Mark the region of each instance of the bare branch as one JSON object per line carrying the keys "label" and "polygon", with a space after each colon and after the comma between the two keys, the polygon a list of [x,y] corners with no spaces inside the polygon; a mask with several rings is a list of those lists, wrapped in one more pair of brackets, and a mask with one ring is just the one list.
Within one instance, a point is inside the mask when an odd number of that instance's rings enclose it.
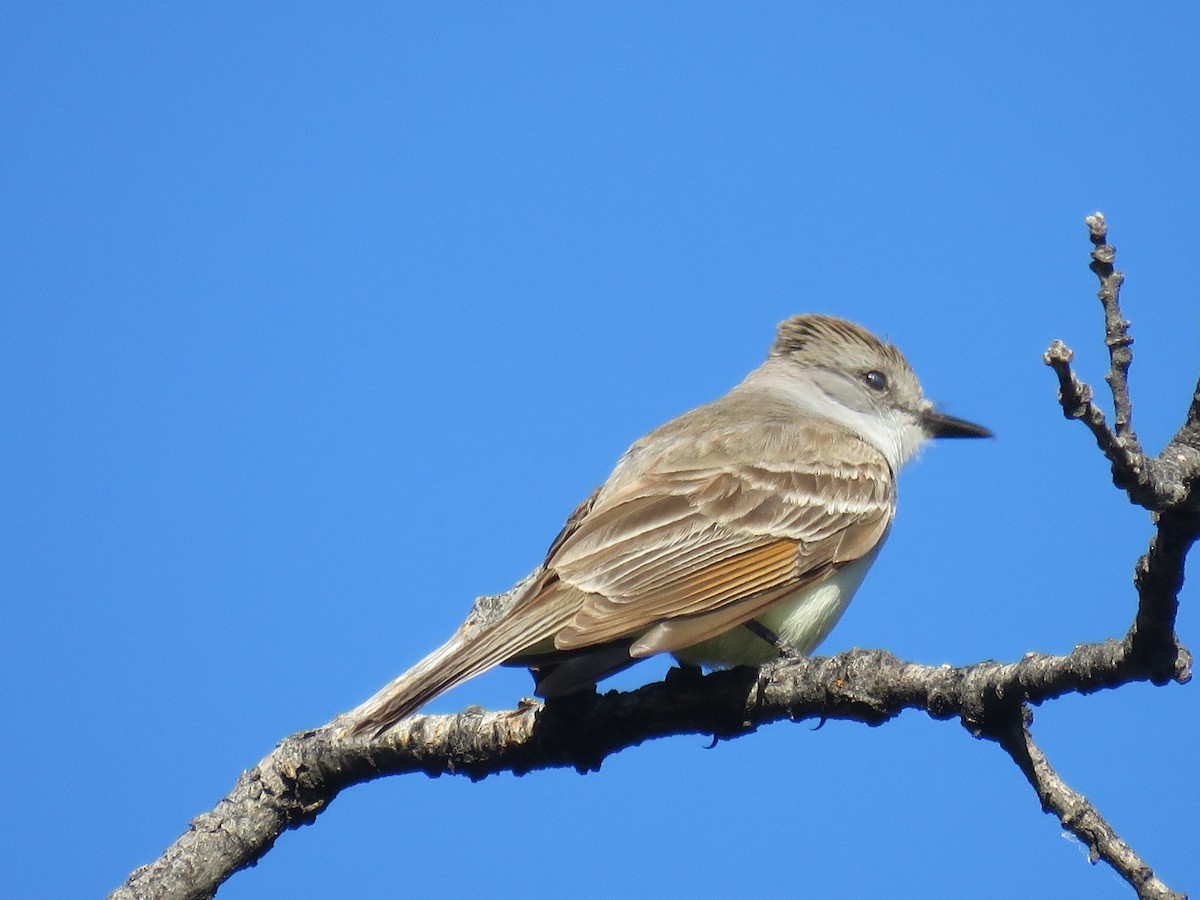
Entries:
{"label": "bare branch", "polygon": [[1063,826],[1088,846],[1090,862],[1103,860],[1134,888],[1140,900],[1186,900],[1186,895],[1172,891],[1156,877],[1153,871],[1116,833],[1111,826],[1086,798],[1069,787],[1051,766],[1042,751],[1033,740],[1028,727],[1032,717],[1027,708],[1022,707],[1014,711],[1001,728],[988,736],[997,741],[1013,759],[1036,791],[1044,811],[1055,815]]}
{"label": "bare branch", "polygon": [[1102,213],[1097,212],[1085,219],[1089,229],[1089,236],[1093,245],[1091,269],[1100,280],[1099,298],[1103,304],[1105,315],[1105,341],[1110,353],[1110,372],[1105,376],[1114,398],[1114,425],[1117,437],[1132,453],[1142,455],[1142,449],[1131,424],[1132,409],[1128,388],[1128,371],[1132,361],[1131,347],[1133,340],[1128,331],[1131,323],[1123,318],[1119,301],[1119,292],[1125,276],[1114,268],[1116,248],[1107,243],[1107,224]]}
{"label": "bare branch", "polygon": [[879,725],[907,709],[919,709],[938,719],[958,718],[975,735],[987,734],[1016,703],[1045,701],[1069,693],[1087,693],[1150,677],[1149,670],[1130,657],[1126,643],[1115,641],[1081,645],[1065,657],[1029,654],[1016,663],[983,662],[969,667],[927,666],[903,661],[882,650],[854,650],[831,657],[781,661],[761,671],[738,669],[703,676],[674,669],[666,680],[631,692],[568,698],[546,706],[526,702],[513,711],[485,712],[476,708],[454,716],[411,716],[378,739],[346,739],[342,720],[289,737],[255,767],[241,776],[232,791],[211,812],[201,815],[155,864],[136,870],[112,898],[190,898],[210,896],[228,876],[260,859],[284,830],[310,823],[347,786],[390,775],[424,772],[429,775],[462,774],[476,780],[505,770],[520,774],[540,768],[571,767],[581,772],[596,771],[609,755],[651,739],[683,734],[704,734],[726,739],[750,733],[759,726],[783,720],[840,719]]}
{"label": "bare branch", "polygon": [[1158,516],[1158,533],[1152,538],[1148,549],[1135,566],[1134,579],[1139,598],[1136,618],[1125,640],[1131,654],[1149,668],[1151,681],[1159,685],[1171,679],[1183,684],[1191,679],[1191,653],[1181,645],[1175,632],[1179,593],[1182,588],[1186,555],[1200,533],[1200,520],[1193,509],[1171,509]]}
{"label": "bare branch", "polygon": [[1131,501],[1155,513],[1195,503],[1191,485],[1200,475],[1200,384],[1194,394],[1185,424],[1157,459],[1146,455],[1132,427],[1132,407],[1128,387],[1128,371],[1132,362],[1130,322],[1123,318],[1118,295],[1125,276],[1114,268],[1116,249],[1107,243],[1107,224],[1102,214],[1098,212],[1086,218],[1093,246],[1091,268],[1100,280],[1099,296],[1105,312],[1105,340],[1110,356],[1110,368],[1105,377],[1111,388],[1114,401],[1114,430],[1108,429],[1103,414],[1093,402],[1093,389],[1077,377],[1071,367],[1073,352],[1060,341],[1054,340],[1044,355],[1044,362],[1054,370],[1059,380],[1059,399],[1066,417],[1084,421],[1112,466],[1114,484],[1126,492]]}
{"label": "bare branch", "polygon": [[1094,435],[1098,445],[1113,466],[1115,481],[1119,471],[1125,480],[1131,480],[1136,484],[1145,461],[1140,449],[1130,448],[1108,428],[1103,412],[1093,403],[1094,391],[1089,385],[1078,378],[1070,365],[1074,358],[1074,352],[1060,340],[1054,340],[1043,356],[1044,363],[1052,368],[1059,380],[1059,397],[1065,417],[1082,421]]}
{"label": "bare branch", "polygon": [[1086,218],[1093,249],[1090,267],[1100,280],[1099,297],[1104,307],[1106,344],[1110,352],[1110,372],[1105,376],[1113,391],[1116,433],[1107,427],[1103,414],[1093,402],[1093,392],[1071,369],[1073,354],[1061,341],[1053,341],[1043,357],[1059,379],[1059,397],[1065,416],[1083,421],[1112,465],[1114,484],[1126,491],[1131,500],[1154,513],[1159,530],[1134,570],[1139,599],[1137,616],[1126,638],[1132,653],[1154,669],[1152,680],[1159,684],[1167,680],[1185,681],[1190,677],[1191,655],[1178,642],[1174,630],[1186,554],[1200,533],[1200,493],[1194,488],[1200,475],[1200,384],[1193,396],[1183,425],[1158,457],[1147,457],[1132,428],[1128,373],[1132,360],[1130,325],[1121,312],[1118,295],[1125,276],[1113,267],[1116,249],[1107,243],[1107,223],[1100,212]]}

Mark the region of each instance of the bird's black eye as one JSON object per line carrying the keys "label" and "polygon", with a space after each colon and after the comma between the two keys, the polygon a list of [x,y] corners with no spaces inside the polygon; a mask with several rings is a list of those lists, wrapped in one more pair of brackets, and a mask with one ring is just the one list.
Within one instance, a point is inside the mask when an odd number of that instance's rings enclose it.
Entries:
{"label": "bird's black eye", "polygon": [[879,393],[885,392],[888,388],[888,380],[885,374],[877,370],[871,370],[862,374],[861,378],[866,385],[872,390]]}

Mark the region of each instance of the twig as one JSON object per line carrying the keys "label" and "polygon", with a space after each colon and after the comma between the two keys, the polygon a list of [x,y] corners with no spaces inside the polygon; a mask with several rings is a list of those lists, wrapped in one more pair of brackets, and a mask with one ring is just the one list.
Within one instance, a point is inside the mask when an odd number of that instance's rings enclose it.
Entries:
{"label": "twig", "polygon": [[1090,862],[1105,861],[1135,889],[1140,900],[1186,900],[1186,895],[1172,891],[1156,877],[1149,865],[1119,837],[1111,826],[1086,798],[1069,787],[1048,762],[1043,752],[1033,740],[1028,727],[1032,717],[1027,707],[1019,707],[1004,721],[1003,726],[988,736],[997,741],[1016,763],[1038,795],[1043,810],[1056,816],[1064,828],[1081,840],[1088,848]]}
{"label": "twig", "polygon": [[1200,473],[1200,383],[1194,395],[1185,424],[1157,458],[1149,457],[1144,451],[1132,427],[1132,406],[1128,385],[1128,372],[1132,362],[1130,322],[1123,317],[1118,295],[1125,276],[1114,268],[1116,249],[1107,243],[1107,224],[1103,215],[1098,212],[1085,219],[1093,246],[1091,268],[1100,281],[1099,297],[1103,305],[1105,318],[1105,342],[1109,350],[1110,368],[1105,378],[1110,386],[1114,404],[1114,429],[1109,430],[1103,414],[1093,402],[1093,391],[1071,368],[1074,354],[1061,340],[1054,340],[1042,358],[1059,379],[1059,400],[1066,418],[1083,420],[1112,466],[1114,484],[1127,493],[1131,501],[1155,513],[1187,503],[1191,495],[1191,483]]}
{"label": "twig", "polygon": [[1074,358],[1074,352],[1060,340],[1054,340],[1043,356],[1043,362],[1052,368],[1059,380],[1059,400],[1066,418],[1081,420],[1091,431],[1100,449],[1113,465],[1114,480],[1121,489],[1127,489],[1126,484],[1138,484],[1138,475],[1144,467],[1145,459],[1140,450],[1131,449],[1108,428],[1104,414],[1093,401],[1094,393],[1090,385],[1078,378],[1070,365]]}
{"label": "twig", "polygon": [[1107,223],[1102,213],[1098,212],[1085,219],[1093,246],[1091,269],[1100,281],[1099,297],[1105,312],[1105,342],[1110,352],[1110,372],[1105,376],[1114,398],[1114,425],[1117,438],[1133,453],[1142,455],[1142,448],[1132,428],[1132,408],[1128,387],[1128,372],[1132,359],[1131,347],[1133,340],[1128,331],[1131,323],[1123,318],[1119,300],[1119,292],[1125,276],[1114,268],[1116,248],[1107,243]]}

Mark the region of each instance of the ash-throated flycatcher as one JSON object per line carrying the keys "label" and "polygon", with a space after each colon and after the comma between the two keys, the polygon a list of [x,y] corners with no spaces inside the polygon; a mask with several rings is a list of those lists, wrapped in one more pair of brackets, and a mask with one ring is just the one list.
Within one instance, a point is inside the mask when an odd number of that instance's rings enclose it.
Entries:
{"label": "ash-throated flycatcher", "polygon": [[781,322],[766,361],[723,397],[672,420],[639,440],[625,453],[605,483],[571,515],[536,574],[501,616],[482,627],[464,625],[444,644],[348,715],[352,733],[382,732],[441,693],[500,663],[533,667],[539,696],[552,697],[573,692],[654,653],[672,652],[681,662],[722,666],[760,665],[786,650],[809,653],[835,625],[885,540],[895,511],[897,471],[927,438],[991,436],[987,428],[935,411],[901,352],[852,322],[820,315],[801,315]]}

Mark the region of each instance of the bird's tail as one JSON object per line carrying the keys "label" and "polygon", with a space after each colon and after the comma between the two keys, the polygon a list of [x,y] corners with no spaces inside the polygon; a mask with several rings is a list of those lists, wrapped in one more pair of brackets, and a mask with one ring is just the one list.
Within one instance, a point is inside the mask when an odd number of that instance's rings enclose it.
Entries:
{"label": "bird's tail", "polygon": [[356,736],[370,732],[377,736],[443,693],[551,637],[575,613],[575,608],[563,602],[556,585],[544,591],[534,591],[533,602],[525,603],[526,596],[497,620],[480,627],[463,626],[452,637],[347,715],[349,734]]}
{"label": "bird's tail", "polygon": [[461,631],[385,686],[370,698],[347,714],[351,721],[350,734],[355,736],[370,732],[377,737],[401,719],[413,713],[438,696],[495,664],[478,660],[478,654],[466,652],[470,647]]}

